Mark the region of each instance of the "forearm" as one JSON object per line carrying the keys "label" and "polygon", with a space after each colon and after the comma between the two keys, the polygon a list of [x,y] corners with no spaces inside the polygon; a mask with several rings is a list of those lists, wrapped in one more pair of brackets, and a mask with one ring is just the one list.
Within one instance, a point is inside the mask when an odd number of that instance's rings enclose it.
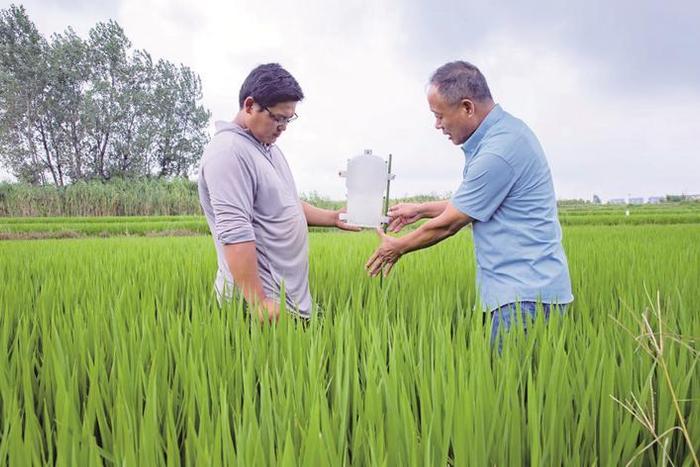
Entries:
{"label": "forearm", "polygon": [[335,226],[336,215],[335,211],[318,208],[306,202],[302,202],[304,213],[308,226],[312,226],[331,227]]}
{"label": "forearm", "polygon": [[457,232],[460,229],[454,230],[448,226],[439,224],[433,219],[424,224],[420,227],[412,232],[402,237],[397,238],[400,248],[401,255],[414,251],[429,247],[447,238]]}
{"label": "forearm", "polygon": [[252,306],[262,304],[266,299],[258,271],[256,246],[254,241],[233,244],[224,245],[224,256],[235,283],[242,293],[247,303]]}
{"label": "forearm", "polygon": [[422,218],[435,218],[444,212],[449,202],[448,200],[439,200],[441,201],[424,202],[419,205],[419,212]]}
{"label": "forearm", "polygon": [[401,255],[407,253],[431,246],[453,235],[466,225],[473,221],[470,217],[462,213],[445,201],[445,206],[441,214],[427,222],[414,231],[402,237],[396,239],[398,243]]}

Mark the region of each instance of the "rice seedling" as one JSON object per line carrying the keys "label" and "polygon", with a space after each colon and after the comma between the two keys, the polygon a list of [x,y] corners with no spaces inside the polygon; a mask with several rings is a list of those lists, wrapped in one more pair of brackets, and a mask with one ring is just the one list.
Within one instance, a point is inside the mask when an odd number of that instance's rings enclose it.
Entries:
{"label": "rice seedling", "polygon": [[377,242],[374,234],[311,233],[310,283],[321,313],[306,327],[288,317],[275,326],[261,326],[247,317],[240,302],[218,307],[211,288],[216,264],[210,237],[74,239],[0,242],[0,375],[0,464],[117,465],[667,465],[696,465],[700,436],[700,371],[697,341],[700,336],[700,227],[691,225],[575,226],[564,229],[576,300],[563,317],[553,316],[547,325],[540,317],[526,335],[518,329],[506,339],[501,356],[490,348],[488,318],[475,309],[474,260],[469,229],[435,247],[403,258],[383,284],[368,278],[362,266]]}

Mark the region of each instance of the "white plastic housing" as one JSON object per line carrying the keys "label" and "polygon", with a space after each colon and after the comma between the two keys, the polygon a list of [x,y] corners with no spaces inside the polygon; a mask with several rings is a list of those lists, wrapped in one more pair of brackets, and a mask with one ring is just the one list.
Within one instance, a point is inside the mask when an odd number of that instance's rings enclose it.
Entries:
{"label": "white plastic housing", "polygon": [[365,150],[363,154],[349,159],[346,171],[340,172],[340,175],[346,177],[347,199],[347,212],[341,215],[341,219],[347,223],[356,226],[372,228],[377,227],[389,220],[383,215],[384,199],[384,194],[387,187],[387,181],[394,178],[388,171],[387,162],[382,158],[372,154],[371,150]]}

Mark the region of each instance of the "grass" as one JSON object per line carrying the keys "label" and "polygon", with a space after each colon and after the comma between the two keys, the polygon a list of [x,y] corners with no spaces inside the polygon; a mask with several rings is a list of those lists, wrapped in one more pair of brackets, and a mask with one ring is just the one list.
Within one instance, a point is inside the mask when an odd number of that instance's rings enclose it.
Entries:
{"label": "grass", "polygon": [[[157,177],[138,179],[113,179],[108,182],[97,181],[79,182],[62,187],[50,185],[38,186],[19,183],[0,182],[0,217],[103,216],[152,216],[175,215],[196,215],[201,212],[196,181],[181,178],[167,179]],[[631,211],[652,213],[662,210],[684,210],[699,213],[700,202],[689,200],[647,205],[597,205],[582,201],[562,200],[559,204],[560,212],[568,214],[623,213],[628,207]],[[343,200],[332,200],[315,192],[301,194],[302,198],[317,206],[329,209],[338,209],[344,205]],[[402,198],[396,202],[426,202],[449,197],[449,193],[432,193]],[[677,196],[669,198],[682,199]]]}
{"label": "grass", "polygon": [[[0,240],[21,239],[133,236],[180,236],[208,234],[209,230],[204,217],[200,215],[164,216],[47,217],[0,217]],[[560,211],[560,223],[565,226],[592,225],[630,225],[643,226],[651,224],[667,225],[680,224],[700,224],[700,209],[691,204],[680,204],[662,207],[644,206],[630,209],[630,216],[625,215],[625,210],[620,208],[608,208],[590,209],[586,211],[564,209]]]}
{"label": "grass", "polygon": [[506,340],[501,358],[492,354],[482,313],[475,312],[474,261],[469,230],[441,244],[403,258],[383,285],[368,278],[361,267],[377,242],[374,234],[311,233],[311,291],[325,312],[307,327],[287,318],[274,327],[260,327],[235,303],[219,309],[211,293],[216,260],[210,237],[90,239],[0,242],[0,346],[6,355],[0,365],[0,464],[118,465],[626,465],[694,465],[700,437],[700,374],[697,341],[700,336],[700,287],[700,227],[692,224],[660,226],[571,226],[564,231],[576,300],[563,320],[555,316],[548,327],[539,320],[527,335],[519,331]]}

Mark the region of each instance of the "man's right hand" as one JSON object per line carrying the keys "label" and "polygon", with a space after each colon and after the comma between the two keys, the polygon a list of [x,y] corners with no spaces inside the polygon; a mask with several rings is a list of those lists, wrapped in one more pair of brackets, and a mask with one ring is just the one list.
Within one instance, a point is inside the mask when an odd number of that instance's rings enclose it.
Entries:
{"label": "man's right hand", "polygon": [[224,245],[224,254],[235,283],[242,291],[245,299],[251,309],[251,316],[257,316],[261,324],[278,322],[280,315],[279,304],[265,296],[258,271],[256,246],[254,241]]}
{"label": "man's right hand", "polygon": [[257,310],[257,314],[260,324],[264,324],[267,322],[271,323],[275,323],[279,321],[280,315],[280,308],[278,303],[270,299],[265,299],[260,305],[256,307]]}
{"label": "man's right hand", "polygon": [[391,232],[398,232],[405,226],[413,223],[424,217],[421,212],[419,203],[399,203],[388,209],[389,222],[388,229]]}

